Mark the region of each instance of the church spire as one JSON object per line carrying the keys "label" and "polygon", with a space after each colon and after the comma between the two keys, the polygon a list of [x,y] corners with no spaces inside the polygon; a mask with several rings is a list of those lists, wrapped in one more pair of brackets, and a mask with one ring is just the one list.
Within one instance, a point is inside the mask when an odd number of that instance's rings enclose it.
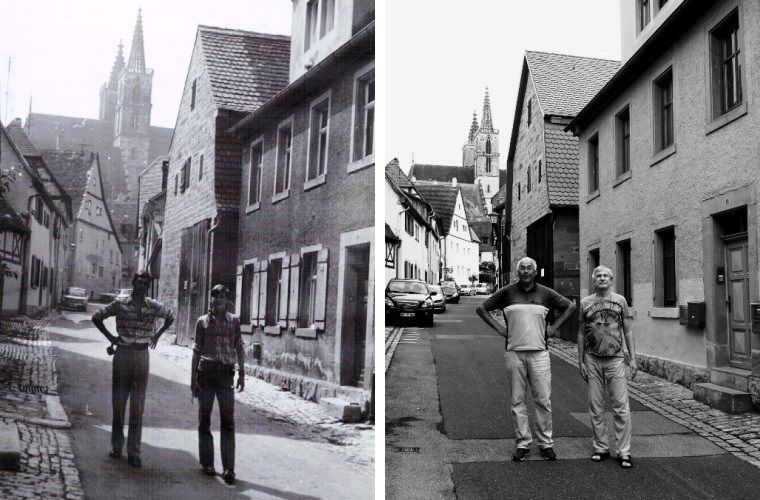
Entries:
{"label": "church spire", "polygon": [[475,136],[477,132],[478,128],[478,124],[477,120],[476,113],[477,112],[473,111],[473,117],[469,133],[468,139],[468,143],[473,144],[475,139]]}
{"label": "church spire", "polygon": [[125,66],[124,58],[123,53],[123,44],[120,39],[117,55],[113,65],[108,85],[111,88],[115,88],[118,83],[118,79],[119,75]]}
{"label": "church spire", "polygon": [[485,132],[492,132],[493,130],[490,103],[488,89],[486,86],[483,108],[483,113],[482,118],[481,129]]}
{"label": "church spire", "polygon": [[143,39],[142,22],[141,9],[138,9],[138,16],[133,37],[131,49],[128,66],[129,72],[145,73],[145,61]]}

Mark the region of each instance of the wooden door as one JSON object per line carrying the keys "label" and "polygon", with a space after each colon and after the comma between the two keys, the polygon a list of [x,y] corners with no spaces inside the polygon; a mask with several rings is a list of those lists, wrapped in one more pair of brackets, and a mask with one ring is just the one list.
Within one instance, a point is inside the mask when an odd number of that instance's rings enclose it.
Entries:
{"label": "wooden door", "polygon": [[727,284],[726,288],[727,296],[727,309],[730,356],[729,363],[734,367],[746,369],[750,369],[751,347],[751,323],[749,301],[749,277],[748,254],[748,243],[745,235],[740,238],[726,238],[726,268]]}

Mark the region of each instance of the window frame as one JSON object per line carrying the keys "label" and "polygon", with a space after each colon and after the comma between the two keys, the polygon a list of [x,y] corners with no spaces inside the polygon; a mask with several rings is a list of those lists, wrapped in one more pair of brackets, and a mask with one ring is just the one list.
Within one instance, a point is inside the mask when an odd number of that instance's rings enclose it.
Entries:
{"label": "window frame", "polygon": [[[653,302],[655,307],[668,308],[675,308],[678,304],[678,287],[677,242],[676,225],[670,225],[654,230],[655,256],[654,261],[655,265],[653,270],[654,274],[654,295]],[[668,271],[672,271],[669,278]],[[672,255],[667,254],[672,250]]]}
{"label": "window frame", "polygon": [[[326,173],[328,169],[330,157],[330,136],[332,104],[332,90],[330,89],[311,101],[309,111],[308,145],[306,163],[306,180],[304,183],[304,191],[322,184],[326,181]],[[324,126],[319,122],[315,123],[315,121],[320,119],[324,110],[327,116],[327,121]],[[318,164],[322,158],[323,154],[324,162],[321,173],[319,172],[320,168]],[[322,150],[322,143],[321,139],[324,134],[324,150]],[[315,161],[317,162],[316,167],[311,164]],[[315,173],[311,170],[316,168]]]}
{"label": "window frame", "polygon": [[304,40],[304,53],[308,52],[318,45],[321,40],[323,39],[335,29],[337,13],[337,9],[336,0],[310,0],[306,4],[304,27],[305,27]]}
{"label": "window frame", "polygon": [[195,78],[192,83],[191,90],[191,95],[190,110],[193,112],[196,106],[197,90],[197,78]]}
{"label": "window frame", "polygon": [[[262,135],[251,141],[248,147],[250,161],[248,173],[248,180],[246,192],[247,199],[246,204],[246,213],[259,209],[261,204],[262,184],[263,161],[264,155],[264,136]],[[251,199],[251,185],[254,169],[254,161],[253,150],[258,147],[260,148],[261,152],[260,162],[258,170],[258,187],[256,199],[252,204]]]}
{"label": "window frame", "polygon": [[601,255],[599,245],[598,243],[588,248],[587,259],[589,282],[589,293],[595,290],[593,275],[594,269],[600,265],[601,261]]}
{"label": "window frame", "polygon": [[[274,203],[289,197],[292,180],[293,146],[294,138],[294,115],[290,116],[278,124],[276,135],[276,151],[275,170],[272,201]],[[282,133],[286,128],[290,128],[290,143],[284,152],[281,143]],[[283,183],[282,190],[278,192],[278,179],[282,171],[284,158],[287,158],[287,166],[284,174],[287,181]]]}
{"label": "window frame", "polygon": [[[317,300],[317,294],[319,293],[318,284],[319,252],[323,249],[322,245],[311,245],[313,246],[302,247],[300,253],[298,301],[297,308],[297,328],[307,328],[316,330]],[[311,276],[306,277],[306,255],[313,255],[313,271]],[[305,303],[308,298],[309,304],[305,308]],[[305,295],[308,289],[308,296]],[[309,284],[308,288],[304,285]]]}
{"label": "window frame", "polygon": [[617,293],[624,296],[629,306],[633,307],[633,295],[632,264],[632,244],[630,238],[626,238],[616,242],[616,259],[617,263],[616,278],[616,287]]}
{"label": "window frame", "polygon": [[[350,152],[350,161],[348,165],[348,172],[351,173],[375,164],[376,128],[376,117],[374,112],[376,103],[376,99],[372,101],[370,109],[372,110],[372,140],[373,148],[372,153],[366,155],[362,153],[366,147],[367,119],[366,115],[368,110],[366,106],[362,106],[361,111],[359,108],[360,96],[360,91],[367,88],[367,82],[376,82],[375,67],[374,61],[364,66],[354,73],[353,86],[352,118]],[[361,133],[362,138],[361,143],[361,156],[357,150],[358,134]]]}
{"label": "window frame", "polygon": [[[745,57],[744,31],[742,27],[743,13],[740,5],[733,4],[712,18],[708,23],[709,27],[706,31],[706,39],[708,67],[707,74],[707,82],[709,90],[707,94],[708,122],[706,129],[707,134],[740,117],[747,113],[747,87],[745,67]],[[738,83],[739,99],[732,105],[727,107],[725,90],[723,57],[722,50],[726,32],[732,25],[736,28],[731,31],[736,33],[736,49],[738,53],[736,59],[739,74]]]}
{"label": "window frame", "polygon": [[[665,70],[659,73],[657,77],[653,79],[652,84],[653,112],[653,136],[654,155],[666,151],[675,146],[675,91],[674,84],[675,80],[673,66],[669,65]],[[669,91],[669,100],[667,100],[667,91]]]}
{"label": "window frame", "polygon": [[627,104],[615,114],[615,145],[616,155],[615,168],[616,180],[631,173],[631,120],[630,105]]}
{"label": "window frame", "polygon": [[600,191],[600,169],[599,146],[599,132],[595,131],[587,140],[587,172],[588,180],[587,185],[588,191],[587,195],[591,196]]}

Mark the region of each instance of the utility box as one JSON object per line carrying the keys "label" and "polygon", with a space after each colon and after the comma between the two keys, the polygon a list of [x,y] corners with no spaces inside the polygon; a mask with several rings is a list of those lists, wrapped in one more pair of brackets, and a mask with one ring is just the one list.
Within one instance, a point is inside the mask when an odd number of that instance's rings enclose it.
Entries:
{"label": "utility box", "polygon": [[706,306],[705,302],[704,301],[700,302],[687,302],[688,326],[693,327],[703,328],[705,324]]}
{"label": "utility box", "polygon": [[687,325],[689,324],[688,317],[688,310],[686,305],[680,305],[678,306],[679,312],[679,324],[682,325]]}
{"label": "utility box", "polygon": [[750,307],[751,317],[752,324],[751,325],[752,333],[760,333],[760,303],[750,303]]}

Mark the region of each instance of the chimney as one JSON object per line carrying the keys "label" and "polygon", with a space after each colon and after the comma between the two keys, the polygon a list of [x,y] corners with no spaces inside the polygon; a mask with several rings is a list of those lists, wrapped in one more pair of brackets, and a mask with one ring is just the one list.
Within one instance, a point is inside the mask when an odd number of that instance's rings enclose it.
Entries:
{"label": "chimney", "polygon": [[169,161],[170,160],[166,159],[162,161],[162,172],[161,191],[165,191],[167,187],[168,174],[169,168]]}
{"label": "chimney", "polygon": [[456,177],[453,177],[452,180],[452,187],[457,187],[457,181]]}

